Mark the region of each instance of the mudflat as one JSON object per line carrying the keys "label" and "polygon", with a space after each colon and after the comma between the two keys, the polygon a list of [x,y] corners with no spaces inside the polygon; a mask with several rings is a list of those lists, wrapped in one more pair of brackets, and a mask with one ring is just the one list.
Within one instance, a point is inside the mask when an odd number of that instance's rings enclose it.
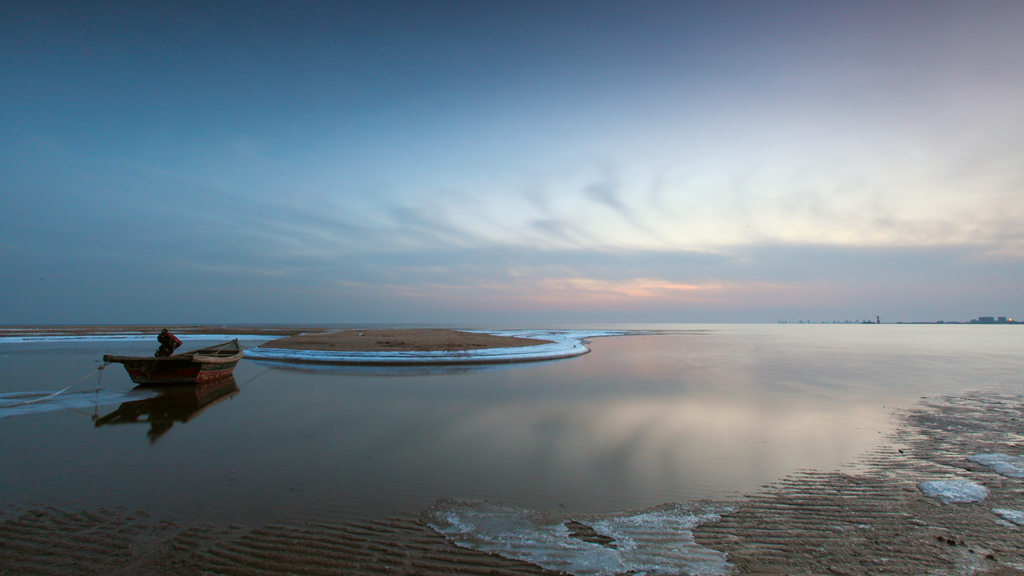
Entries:
{"label": "mudflat", "polygon": [[[800,472],[740,501],[735,512],[692,529],[698,544],[727,554],[732,574],[854,574],[879,573],[907,576],[923,574],[980,574],[999,576],[1024,574],[1024,553],[1020,546],[1021,527],[999,516],[1024,509],[1020,479],[1006,476],[968,459],[976,453],[1019,453],[1020,418],[1024,397],[1017,395],[973,393],[930,400],[900,414],[901,426],[889,440],[857,463],[859,469],[846,472]],[[145,573],[160,576],[176,574],[437,574],[470,573],[506,576],[563,574],[497,553],[486,553],[455,545],[429,527],[427,519],[414,514],[394,518],[332,523],[293,519],[257,526],[207,522],[192,524],[155,518],[141,510],[116,509],[78,510],[43,504],[27,509],[9,506],[0,509],[0,573],[39,574]],[[938,479],[963,479],[984,484],[990,495],[982,502],[945,504],[922,493],[919,482]],[[566,528],[589,527],[581,522],[566,522]]]}
{"label": "mudflat", "polygon": [[375,330],[345,330],[335,332],[304,334],[276,339],[262,345],[261,348],[350,352],[414,351],[460,351],[501,348],[523,347],[547,344],[551,343],[544,340],[468,332],[446,329],[377,329]]}
{"label": "mudflat", "polygon": [[156,335],[164,328],[184,339],[190,336],[213,335],[264,335],[275,339],[263,344],[261,348],[350,352],[411,351],[457,351],[534,346],[551,343],[545,340],[471,332],[449,329],[397,329],[337,330],[319,327],[265,327],[194,325],[161,326],[135,325],[131,326],[14,326],[0,329],[0,336],[19,337],[46,336],[84,336],[129,333],[152,333],[155,343]]}
{"label": "mudflat", "polygon": [[[1024,395],[981,391],[922,399],[916,406],[896,412],[899,425],[882,443],[844,469],[796,472],[734,502],[735,511],[689,530],[698,545],[726,554],[733,574],[957,574],[1024,575],[1024,548],[1020,547],[1024,520],[1024,477],[979,463],[978,455],[1022,456]],[[289,513],[271,523],[245,525],[226,519],[185,520],[161,517],[137,508],[84,508],[62,501],[0,506],[0,574],[57,574],[142,573],[160,576],[176,574],[423,574],[482,573],[509,576],[528,574],[560,574],[514,558],[514,549],[485,553],[455,544],[431,528],[429,519],[413,510],[396,517],[355,520],[313,520]],[[321,332],[287,329],[300,338],[357,339],[363,350],[395,350],[398,342],[414,346],[403,330]],[[922,491],[922,482],[966,481],[985,488],[988,495],[981,501],[944,502]],[[616,544],[585,516],[564,522],[575,538],[601,547]],[[202,327],[169,327],[173,333],[201,334]],[[532,345],[528,339],[513,338],[499,346]],[[75,327],[64,332],[97,333],[95,328]],[[156,333],[160,328],[139,327],[139,331]],[[26,334],[41,332],[39,328],[23,328]],[[215,327],[208,334],[230,333]],[[462,332],[471,337],[501,338]],[[124,327],[101,329],[124,332]]]}

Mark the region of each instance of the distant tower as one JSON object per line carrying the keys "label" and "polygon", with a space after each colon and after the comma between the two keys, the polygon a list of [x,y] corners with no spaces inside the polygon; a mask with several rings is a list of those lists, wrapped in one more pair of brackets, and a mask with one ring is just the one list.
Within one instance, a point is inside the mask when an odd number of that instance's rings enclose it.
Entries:
{"label": "distant tower", "polygon": [[879,324],[880,324],[880,316],[876,316],[876,323]]}

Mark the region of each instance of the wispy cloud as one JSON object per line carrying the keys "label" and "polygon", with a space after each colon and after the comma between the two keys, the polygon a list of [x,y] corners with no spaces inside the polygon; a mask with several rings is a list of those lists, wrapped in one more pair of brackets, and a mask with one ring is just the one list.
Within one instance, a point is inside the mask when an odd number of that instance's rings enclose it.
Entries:
{"label": "wispy cloud", "polygon": [[[768,319],[789,310],[943,310],[1018,305],[1024,254],[1024,109],[1021,105],[1024,82],[1024,8],[1012,3],[890,8],[871,6],[766,11],[764,19],[736,19],[735,11],[710,5],[670,4],[636,12],[629,4],[517,11],[517,19],[493,18],[484,6],[469,21],[424,7],[409,20],[383,8],[359,14],[318,9],[287,11],[293,28],[276,26],[278,11],[252,10],[251,19],[231,36],[214,35],[180,11],[181,39],[121,12],[81,21],[24,5],[24,17],[0,24],[17,47],[0,65],[0,90],[9,121],[0,127],[0,284],[21,316],[6,321],[114,320],[116,314],[145,314],[157,300],[179,315],[231,309],[237,317],[286,321],[334,315],[399,321],[473,313],[549,318],[560,309],[659,318],[663,315]],[[128,52],[107,34],[110,21],[136,32]],[[229,13],[215,10],[208,21],[231,21]],[[524,45],[521,25],[536,33]]]}

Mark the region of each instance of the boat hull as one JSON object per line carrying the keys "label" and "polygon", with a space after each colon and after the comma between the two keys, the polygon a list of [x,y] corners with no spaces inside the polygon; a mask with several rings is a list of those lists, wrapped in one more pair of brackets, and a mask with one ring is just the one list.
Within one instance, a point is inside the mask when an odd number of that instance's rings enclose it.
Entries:
{"label": "boat hull", "polygon": [[142,386],[164,386],[188,384],[200,384],[220,380],[231,376],[234,368],[244,355],[235,339],[234,341],[190,352],[163,357],[137,357],[104,355],[104,362],[123,364],[132,381]]}
{"label": "boat hull", "polygon": [[167,359],[142,359],[122,362],[132,381],[141,385],[171,385],[203,383],[230,377],[238,361],[226,363],[208,364],[195,362],[190,359],[184,359],[175,361]]}

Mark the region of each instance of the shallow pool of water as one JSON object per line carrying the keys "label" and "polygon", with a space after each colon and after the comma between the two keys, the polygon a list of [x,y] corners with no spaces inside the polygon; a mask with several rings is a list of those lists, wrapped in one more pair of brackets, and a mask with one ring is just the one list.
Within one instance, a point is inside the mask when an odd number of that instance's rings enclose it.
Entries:
{"label": "shallow pool of water", "polygon": [[[7,506],[53,505],[74,508],[125,507],[172,518],[251,522],[302,518],[351,519],[420,511],[441,499],[482,499],[519,508],[597,514],[703,499],[731,500],[801,469],[837,469],[884,440],[893,425],[892,408],[911,405],[918,397],[951,394],[970,389],[1021,389],[1024,328],[1016,326],[711,325],[662,327],[668,333],[592,339],[590,354],[565,360],[460,369],[287,369],[244,359],[237,367],[232,387],[203,399],[128,396],[133,386],[119,365],[88,377],[63,395],[41,402],[38,410],[6,408],[21,398],[41,398],[96,370],[104,353],[150,354],[154,343],[126,341],[0,343],[0,467],[0,488]],[[190,339],[185,347],[209,345],[209,340]]]}

